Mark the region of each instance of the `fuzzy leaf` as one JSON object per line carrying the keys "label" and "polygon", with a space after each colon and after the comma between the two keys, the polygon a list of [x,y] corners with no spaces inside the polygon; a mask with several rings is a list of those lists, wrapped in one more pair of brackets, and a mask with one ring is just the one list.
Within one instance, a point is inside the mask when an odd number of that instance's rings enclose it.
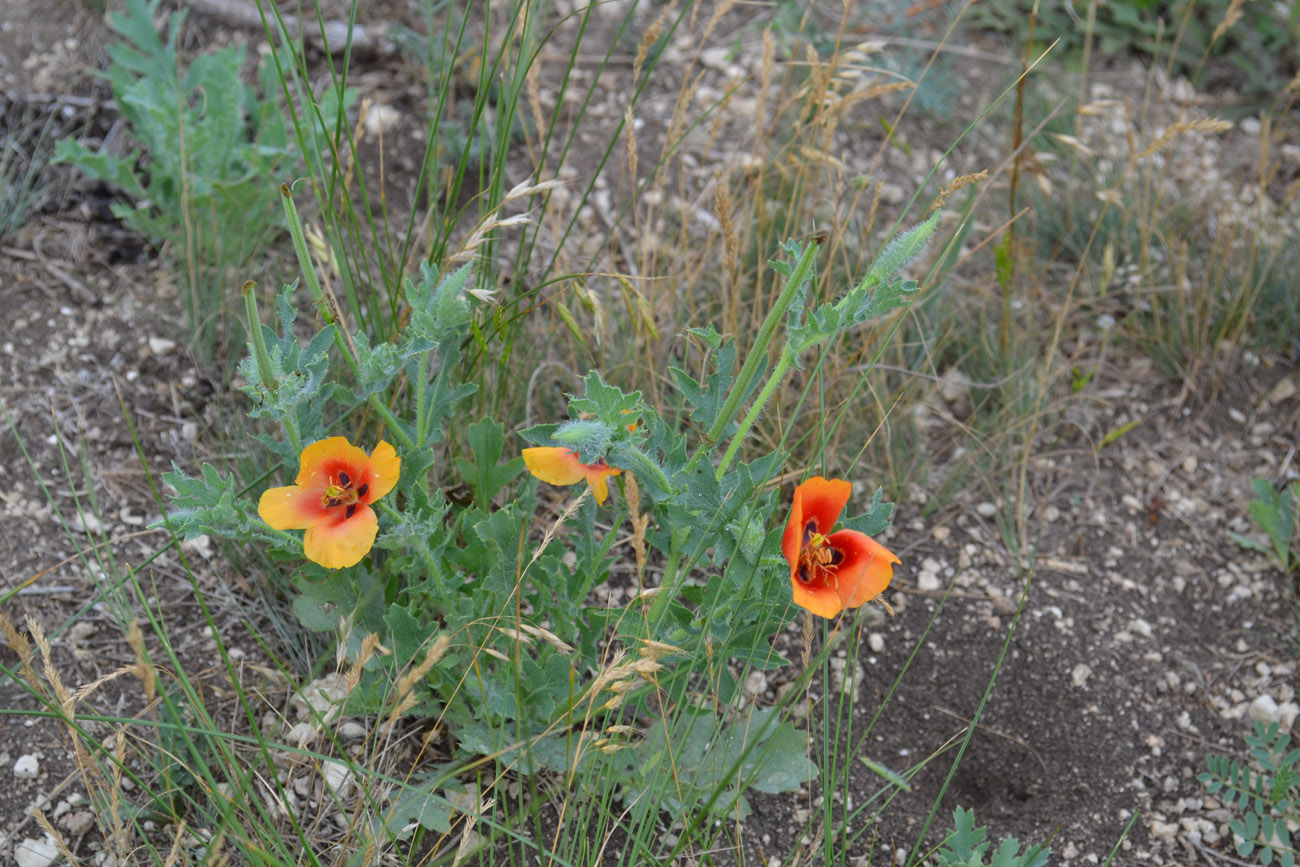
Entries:
{"label": "fuzzy leaf", "polygon": [[524,466],[522,459],[517,456],[504,464],[500,463],[505,444],[504,428],[492,419],[484,418],[469,427],[468,437],[473,459],[457,458],[456,462],[466,482],[473,492],[479,508],[487,512],[495,495],[522,471]]}
{"label": "fuzzy leaf", "polygon": [[405,284],[405,296],[412,309],[410,320],[402,335],[402,354],[407,357],[429,350],[447,340],[460,340],[472,314],[471,305],[462,294],[471,274],[472,265],[468,264],[445,276],[440,276],[438,269],[425,261],[420,266],[419,282],[408,279]]}
{"label": "fuzzy leaf", "polygon": [[444,780],[440,776],[434,786],[427,783],[421,786],[403,786],[395,798],[395,803],[383,813],[383,827],[391,839],[407,839],[417,827],[443,835],[450,833],[453,808],[447,799],[433,790]]}
{"label": "fuzzy leaf", "polygon": [[[724,341],[710,325],[707,329],[690,329],[690,333],[705,340],[712,350],[713,372],[705,376],[706,385],[697,380],[680,368],[670,367],[669,372],[681,393],[692,406],[691,419],[703,429],[708,430],[713,426],[725,402],[734,377],[736,357],[736,346],[733,340]],[[729,437],[735,426],[734,421],[723,434],[723,439]],[[762,378],[755,376],[755,385]]]}
{"label": "fuzzy leaf", "polygon": [[233,475],[221,473],[208,463],[200,466],[201,478],[192,477],[174,466],[173,471],[162,474],[164,482],[176,490],[167,519],[154,522],[150,527],[166,527],[187,541],[203,534],[248,542],[260,540],[282,548],[285,539],[262,521],[251,501],[236,495],[237,488]]}
{"label": "fuzzy leaf", "polygon": [[843,528],[857,531],[873,537],[883,532],[889,525],[894,504],[882,501],[883,490],[878,488],[874,495],[869,509],[863,514],[842,520]]}
{"label": "fuzzy leaf", "polygon": [[614,386],[606,384],[598,371],[592,370],[583,378],[584,392],[581,396],[570,396],[569,406],[571,414],[582,414],[589,415],[608,425],[613,429],[636,422],[642,407],[641,402],[642,395],[640,391],[626,393]]}
{"label": "fuzzy leaf", "polygon": [[346,572],[331,571],[320,581],[298,581],[299,594],[293,601],[293,610],[299,621],[306,629],[316,632],[332,632],[338,630],[342,619],[348,617],[355,611],[358,599],[353,580]]}

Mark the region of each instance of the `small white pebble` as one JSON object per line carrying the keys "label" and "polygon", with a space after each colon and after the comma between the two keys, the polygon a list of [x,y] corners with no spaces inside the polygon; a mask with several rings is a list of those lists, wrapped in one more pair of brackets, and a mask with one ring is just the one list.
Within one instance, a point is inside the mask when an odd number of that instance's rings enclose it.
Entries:
{"label": "small white pebble", "polygon": [[985,501],[978,504],[975,508],[976,512],[981,516],[987,518],[991,518],[997,514],[997,507],[993,502]]}
{"label": "small white pebble", "polygon": [[60,854],[56,843],[47,835],[40,839],[34,838],[26,838],[14,846],[14,853],[15,864],[19,867],[51,867],[59,858]]}
{"label": "small white pebble", "polygon": [[1075,686],[1082,687],[1090,676],[1092,672],[1091,668],[1084,663],[1080,663],[1072,669],[1071,675],[1071,679]]}
{"label": "small white pebble", "polygon": [[1280,720],[1280,709],[1275,700],[1270,696],[1266,694],[1257,697],[1250,704],[1247,710],[1248,717],[1253,720],[1269,722],[1276,722]]}
{"label": "small white pebble", "polygon": [[883,636],[878,633],[871,633],[868,637],[868,645],[872,652],[879,653],[883,651],[885,644]]}
{"label": "small white pebble", "polygon": [[150,351],[155,355],[159,356],[167,354],[174,350],[177,345],[176,341],[167,338],[151,337],[147,340]]}
{"label": "small white pebble", "polygon": [[35,779],[39,776],[40,766],[38,757],[33,753],[21,755],[13,766],[13,774],[18,779],[25,779],[30,780]]}
{"label": "small white pebble", "polygon": [[367,729],[363,724],[353,721],[346,721],[339,726],[338,733],[339,738],[344,741],[354,741],[366,737]]}

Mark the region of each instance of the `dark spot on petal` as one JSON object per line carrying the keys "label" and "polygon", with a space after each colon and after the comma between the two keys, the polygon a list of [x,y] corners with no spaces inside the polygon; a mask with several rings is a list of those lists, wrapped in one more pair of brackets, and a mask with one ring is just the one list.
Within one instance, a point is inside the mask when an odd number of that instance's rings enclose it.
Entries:
{"label": "dark spot on petal", "polygon": [[357,509],[357,504],[353,503],[348,506],[345,515],[345,519],[351,519],[354,515]]}
{"label": "dark spot on petal", "polygon": [[337,498],[329,498],[326,502],[326,507],[331,508],[340,505],[341,500]]}
{"label": "dark spot on petal", "polygon": [[839,550],[834,548],[830,548],[830,563],[833,565],[838,565],[844,560],[844,554]]}
{"label": "dark spot on petal", "polygon": [[803,539],[804,543],[808,542],[813,534],[817,532],[817,525],[815,520],[810,520],[805,523],[803,534]]}
{"label": "dark spot on petal", "polygon": [[368,483],[366,483],[361,485],[357,492],[359,497],[365,497],[368,492]]}
{"label": "dark spot on petal", "polygon": [[800,582],[806,584],[811,581],[811,577],[809,573],[809,567],[805,564],[800,564],[797,571]]}
{"label": "dark spot on petal", "polygon": [[350,486],[351,481],[347,473],[343,471],[339,471],[339,479],[341,486],[346,487]]}

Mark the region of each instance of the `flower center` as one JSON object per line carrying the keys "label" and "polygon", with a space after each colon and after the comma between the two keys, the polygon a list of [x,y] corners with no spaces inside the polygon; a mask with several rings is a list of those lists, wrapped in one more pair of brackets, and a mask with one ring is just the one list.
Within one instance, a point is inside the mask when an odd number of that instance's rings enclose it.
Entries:
{"label": "flower center", "polygon": [[818,532],[815,522],[809,521],[805,527],[802,544],[800,549],[797,572],[800,580],[806,584],[812,583],[827,584],[833,587],[837,584],[837,566],[843,559],[843,554],[830,544],[828,537]]}
{"label": "flower center", "polygon": [[321,503],[322,508],[344,507],[346,509],[345,518],[351,518],[355,513],[358,501],[368,493],[368,483],[363,484],[358,488],[352,488],[352,481],[346,472],[340,471],[337,476],[328,486],[322,496]]}

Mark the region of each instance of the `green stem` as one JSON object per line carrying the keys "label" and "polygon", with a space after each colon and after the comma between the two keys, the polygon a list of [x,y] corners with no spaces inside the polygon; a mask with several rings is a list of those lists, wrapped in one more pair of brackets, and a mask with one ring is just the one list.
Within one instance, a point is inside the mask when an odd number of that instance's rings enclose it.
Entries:
{"label": "green stem", "polygon": [[[277,387],[269,354],[267,350],[256,300],[254,281],[247,281],[242,288],[250,338],[253,348],[254,362],[263,387],[269,392],[275,392]],[[301,453],[303,448],[294,409],[290,408],[283,416],[281,420],[287,436],[294,450]]]}
{"label": "green stem", "polygon": [[750,408],[736,433],[732,438],[715,473],[717,479],[721,479],[740,448],[748,432],[753,426],[769,399],[784,380],[795,360],[796,355],[787,342],[776,365],[760,393]]}
{"label": "green stem", "polygon": [[323,290],[315,272],[307,247],[300,219],[293,202],[291,190],[287,184],[281,184],[280,192],[295,252],[298,259],[305,284],[325,322],[333,327],[335,342],[353,372],[354,376],[359,375],[358,364],[345,338],[332,306],[325,297]]}
{"label": "green stem", "polygon": [[653,598],[647,620],[655,629],[661,621],[668,601],[676,595],[678,573],[680,569],[682,556],[682,547],[689,532],[674,532],[670,538],[670,547],[659,592]]}
{"label": "green stem", "polygon": [[303,445],[296,415],[296,410],[291,408],[290,410],[284,413],[281,420],[291,445],[295,451],[301,454],[303,450]]}
{"label": "green stem", "polygon": [[416,441],[422,445],[427,443],[428,433],[426,429],[427,421],[427,413],[425,403],[425,396],[427,373],[428,353],[422,353],[419,358],[418,367],[418,378],[415,384],[416,393],[415,397],[416,407]]}
{"label": "green stem", "polygon": [[371,394],[368,398],[368,403],[385,422],[388,428],[393,434],[408,451],[414,451],[417,447],[416,442],[405,432],[400,423],[386,404],[381,401],[378,394]]}
{"label": "green stem", "polygon": [[[715,422],[685,468],[688,474],[708,450],[709,444],[717,442],[725,428],[735,416],[744,397],[763,363],[780,322],[787,314],[800,289],[811,277],[818,245],[812,242],[803,251],[783,289],[761,327],[747,357]],[[721,479],[759,415],[796,360],[798,353],[787,341],[776,366],[730,442],[716,473],[716,478]],[[680,580],[683,540],[673,538],[661,590],[652,603],[649,617],[652,624],[658,623],[670,599],[675,598]],[[798,347],[799,352],[808,347]]]}
{"label": "green stem", "polygon": [[708,442],[716,442],[725,428],[735,416],[741,402],[764,359],[779,323],[785,316],[799,289],[809,278],[818,248],[817,243],[810,243],[804,250],[785,286],[762,325],[728,396],[707,436]]}
{"label": "green stem", "polygon": [[254,358],[261,381],[266,390],[275,392],[277,384],[272,374],[272,366],[266,346],[256,299],[255,289],[256,285],[253,281],[248,281],[242,286],[249,334],[254,350]]}

